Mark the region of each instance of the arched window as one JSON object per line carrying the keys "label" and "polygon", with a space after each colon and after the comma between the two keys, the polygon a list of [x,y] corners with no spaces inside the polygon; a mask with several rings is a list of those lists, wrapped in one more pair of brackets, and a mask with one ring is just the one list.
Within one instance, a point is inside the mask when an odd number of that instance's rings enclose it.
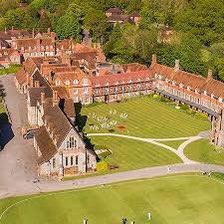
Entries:
{"label": "arched window", "polygon": [[71,136],[67,142],[67,147],[68,149],[75,148],[77,143],[74,136]]}

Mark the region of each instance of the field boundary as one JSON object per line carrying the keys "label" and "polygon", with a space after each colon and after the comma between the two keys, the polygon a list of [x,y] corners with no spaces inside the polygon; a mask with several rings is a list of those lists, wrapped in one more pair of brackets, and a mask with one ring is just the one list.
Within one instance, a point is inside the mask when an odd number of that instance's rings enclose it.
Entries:
{"label": "field boundary", "polygon": [[[72,193],[76,191],[83,191],[98,188],[102,185],[98,185],[96,186],[90,187],[86,187],[78,189],[67,190],[58,192],[42,194],[40,195],[32,196],[28,198],[23,199],[12,204],[7,207],[3,211],[0,215],[0,223],[2,223],[2,220],[10,209],[11,209],[18,205],[31,200],[36,199],[43,197],[45,197],[63,194],[70,193]],[[140,182],[145,181],[150,181],[162,179],[166,179],[176,177],[195,177],[193,176],[202,177],[204,178],[208,176],[203,176],[198,173],[194,173],[196,174],[172,174],[164,176],[160,176],[151,178],[144,178],[135,180],[123,181],[120,182],[103,185],[104,186],[121,185],[129,182],[130,183]],[[224,184],[224,182],[217,180],[214,178],[209,178],[211,179],[222,184]]]}

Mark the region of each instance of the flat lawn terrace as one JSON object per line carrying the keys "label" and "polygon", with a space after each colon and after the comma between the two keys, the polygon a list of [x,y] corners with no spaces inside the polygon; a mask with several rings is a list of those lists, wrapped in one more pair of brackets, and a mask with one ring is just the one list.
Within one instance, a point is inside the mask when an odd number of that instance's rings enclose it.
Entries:
{"label": "flat lawn terrace", "polygon": [[208,139],[203,139],[190,143],[185,149],[185,154],[189,159],[200,162],[210,164],[224,165],[224,148],[213,146]]}
{"label": "flat lawn terrace", "polygon": [[95,104],[83,107],[81,112],[82,116],[82,124],[87,120],[83,130],[88,133],[115,133],[148,138],[168,138],[185,137],[197,135],[200,132],[210,129],[210,124],[204,115],[197,113],[188,114],[184,111],[176,109],[174,103],[159,102],[152,97],[149,96],[143,97],[131,99],[125,102],[106,104]]}
{"label": "flat lawn terrace", "polygon": [[110,171],[123,171],[139,169],[147,167],[151,167],[158,166],[173,164],[181,163],[182,161],[177,155],[170,151],[166,149],[156,145],[145,142],[135,140],[131,139],[103,136],[105,137],[100,137],[91,137],[92,142],[95,144],[95,149],[104,149],[108,150],[103,154],[106,156],[100,156],[102,160],[108,163],[111,168]]}
{"label": "flat lawn terrace", "polygon": [[[140,180],[136,181],[96,187],[95,188],[83,189],[44,195],[40,196],[33,196],[28,200],[22,201],[26,197],[0,200],[0,215],[9,206],[21,200],[21,202],[11,207],[2,217],[0,224],[10,224],[14,223],[23,224],[79,224],[83,223],[83,218],[88,218],[90,224],[120,224],[122,218],[127,218],[130,223],[133,219],[138,224],[144,224],[148,223],[159,224],[178,224],[182,223],[199,224],[218,224],[223,223],[224,191],[224,184],[208,177],[197,174],[187,174],[181,175],[162,177],[149,180]],[[152,217],[151,221],[148,220],[148,213],[151,213]]]}

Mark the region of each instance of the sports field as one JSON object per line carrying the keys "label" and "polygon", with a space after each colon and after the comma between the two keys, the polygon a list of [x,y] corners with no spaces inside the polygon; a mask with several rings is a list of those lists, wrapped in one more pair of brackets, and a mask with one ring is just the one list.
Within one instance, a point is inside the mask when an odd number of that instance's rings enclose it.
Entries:
{"label": "sports field", "polygon": [[208,139],[201,139],[203,140],[199,140],[188,145],[185,150],[185,155],[190,159],[196,161],[205,163],[212,164],[224,165],[224,149],[222,148],[216,147],[210,143]]}
{"label": "sports field", "polygon": [[[130,182],[79,190],[58,193],[51,195],[33,197],[14,206],[5,213],[0,223],[3,224],[10,224],[14,223],[23,224],[77,224],[81,224],[84,217],[88,218],[90,224],[120,224],[122,218],[126,218],[130,221],[135,220],[137,224],[145,224],[149,223],[158,224],[178,224],[182,223],[191,224],[219,224],[223,222],[224,192],[224,185],[206,176],[200,176],[196,174],[186,175],[162,177],[155,179]],[[17,198],[15,199],[0,200],[0,214],[11,204],[23,199]],[[152,220],[149,222],[146,215],[149,211],[152,215]]]}
{"label": "sports field", "polygon": [[204,117],[194,116],[188,114],[180,111],[163,102],[158,102],[150,96],[131,99],[126,102],[94,105],[90,105],[83,108],[81,114],[87,118],[87,122],[85,126],[84,131],[88,133],[109,132],[149,138],[166,138],[185,137],[197,135],[200,131],[210,130],[210,123]]}

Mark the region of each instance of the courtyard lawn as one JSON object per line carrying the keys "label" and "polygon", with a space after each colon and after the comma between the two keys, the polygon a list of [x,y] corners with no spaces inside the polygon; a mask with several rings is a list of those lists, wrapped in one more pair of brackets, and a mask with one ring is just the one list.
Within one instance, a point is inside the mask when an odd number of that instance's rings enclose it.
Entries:
{"label": "courtyard lawn", "polygon": [[206,139],[202,139],[194,142],[188,145],[185,150],[185,155],[190,159],[196,161],[205,163],[212,164],[224,165],[224,149],[216,147],[209,142],[210,141]]}
{"label": "courtyard lawn", "polygon": [[82,112],[81,111],[83,118],[88,116],[87,123],[84,129],[86,133],[107,132],[116,133],[141,137],[152,138],[163,138],[186,137],[196,135],[200,132],[210,129],[210,125],[207,119],[187,114],[186,112],[180,111],[163,102],[158,102],[151,97],[147,96],[148,97],[133,98],[125,102],[106,104],[91,105],[83,107]]}
{"label": "courtyard lawn", "polygon": [[[25,224],[59,224],[77,224],[82,223],[83,218],[88,218],[90,224],[120,224],[122,218],[126,218],[130,221],[135,220],[137,224],[144,224],[148,223],[157,224],[178,224],[182,223],[199,224],[219,224],[223,222],[224,192],[224,185],[205,176],[193,175],[181,175],[157,178],[149,180],[142,180],[116,184],[86,189],[75,190],[37,197],[33,196],[33,199],[25,201],[16,205],[7,211],[1,220],[1,224],[10,224],[14,223]],[[8,199],[0,200],[0,213],[8,206],[14,202],[22,199],[17,198],[15,199]],[[152,215],[152,221],[147,220],[149,211]]]}
{"label": "courtyard lawn", "polygon": [[182,161],[178,156],[168,150],[158,146],[151,144],[139,141],[134,140],[115,137],[91,137],[92,142],[95,146],[95,148],[106,148],[110,150],[112,154],[111,154],[104,160],[111,165],[120,167],[114,171],[122,171],[131,170],[162,165],[166,165],[178,163],[181,163]]}
{"label": "courtyard lawn", "polygon": [[160,143],[164,144],[171,147],[175,149],[178,149],[179,146],[187,140],[177,140],[175,141],[161,141]]}

